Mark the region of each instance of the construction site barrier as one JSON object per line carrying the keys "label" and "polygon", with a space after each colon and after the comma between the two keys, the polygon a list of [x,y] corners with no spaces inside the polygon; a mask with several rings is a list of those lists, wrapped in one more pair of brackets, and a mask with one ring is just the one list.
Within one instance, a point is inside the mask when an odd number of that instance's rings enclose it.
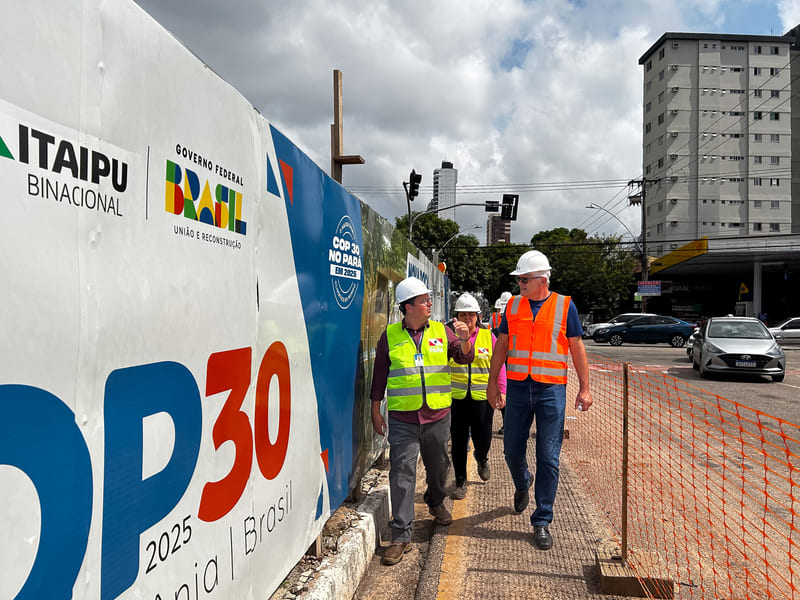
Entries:
{"label": "construction site barrier", "polygon": [[[587,495],[596,505],[620,560],[641,580],[651,582],[643,588],[647,597],[752,599],[771,598],[787,599],[800,598],[800,568],[798,498],[800,494],[800,427],[778,417],[756,410],[661,373],[618,363],[603,362],[601,357],[590,356],[591,388],[595,403],[590,412],[577,418],[568,407],[569,440],[562,455],[566,466],[575,472]],[[652,584],[653,554],[657,555],[659,566],[669,574],[669,582],[657,577]],[[568,399],[577,393],[577,379],[569,376]]]}

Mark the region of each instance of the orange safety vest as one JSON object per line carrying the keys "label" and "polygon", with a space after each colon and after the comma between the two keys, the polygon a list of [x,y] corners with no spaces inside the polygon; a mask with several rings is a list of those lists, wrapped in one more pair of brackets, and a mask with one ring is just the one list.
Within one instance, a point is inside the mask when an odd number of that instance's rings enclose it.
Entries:
{"label": "orange safety vest", "polygon": [[529,376],[536,381],[545,383],[566,384],[567,380],[569,342],[566,336],[566,327],[570,297],[552,293],[540,308],[534,320],[528,299],[521,296],[513,296],[507,305],[505,313],[509,329],[509,345],[507,361],[507,378],[522,381]]}
{"label": "orange safety vest", "polygon": [[503,313],[498,311],[499,312],[492,313],[491,318],[491,329],[495,329],[499,327],[501,322]]}

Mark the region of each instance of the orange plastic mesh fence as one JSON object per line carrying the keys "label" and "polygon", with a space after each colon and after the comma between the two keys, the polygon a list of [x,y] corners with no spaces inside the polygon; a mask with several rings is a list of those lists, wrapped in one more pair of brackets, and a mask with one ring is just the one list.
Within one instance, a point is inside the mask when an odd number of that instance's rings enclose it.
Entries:
{"label": "orange plastic mesh fence", "polygon": [[[783,420],[710,393],[662,373],[630,367],[628,377],[628,508],[627,531],[628,563],[640,578],[651,577],[637,561],[637,550],[657,554],[674,584],[675,598],[800,598],[800,514],[800,427]],[[568,400],[566,427],[571,431],[562,451],[565,466],[575,472],[585,488],[586,496],[596,502],[617,545],[622,543],[623,397],[623,366],[590,355],[591,388],[595,403],[589,413],[576,413]],[[570,374],[567,397],[574,400],[578,380]]]}

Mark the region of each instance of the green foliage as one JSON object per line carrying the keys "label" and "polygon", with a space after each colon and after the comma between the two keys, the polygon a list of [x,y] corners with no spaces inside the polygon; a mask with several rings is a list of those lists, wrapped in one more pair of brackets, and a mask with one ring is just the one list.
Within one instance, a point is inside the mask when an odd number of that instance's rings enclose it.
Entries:
{"label": "green foliage", "polygon": [[[435,249],[440,249],[439,260],[445,262],[453,291],[482,292],[491,307],[504,291],[519,293],[519,288],[510,272],[514,270],[518,259],[526,251],[536,248],[548,256],[552,269],[550,289],[572,296],[580,311],[585,314],[592,310],[614,313],[623,305],[635,282],[634,271],[636,260],[628,248],[615,236],[589,236],[584,230],[560,228],[539,232],[532,237],[530,245],[501,243],[490,247],[479,247],[479,240],[471,234],[458,235],[459,226],[455,221],[439,219],[435,214],[413,213],[413,243],[433,261]],[[408,216],[396,219],[396,229],[407,236]]]}
{"label": "green foliage", "polygon": [[634,274],[636,260],[627,247],[621,246],[619,238],[612,236],[598,236],[588,237],[585,231],[578,229],[557,228],[552,230],[539,232],[531,238],[531,246],[547,255],[552,268],[550,289],[572,296],[580,311],[584,313],[597,309],[613,312],[621,306],[635,281]]}

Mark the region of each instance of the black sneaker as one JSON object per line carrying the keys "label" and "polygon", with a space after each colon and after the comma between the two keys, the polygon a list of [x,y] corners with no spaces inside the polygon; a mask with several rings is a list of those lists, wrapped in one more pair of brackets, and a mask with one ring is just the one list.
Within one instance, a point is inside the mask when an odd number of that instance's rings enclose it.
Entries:
{"label": "black sneaker", "polygon": [[514,494],[514,508],[517,513],[523,512],[529,503],[529,493],[528,488],[524,490],[516,490]]}
{"label": "black sneaker", "polygon": [[488,481],[490,478],[490,470],[488,460],[478,463],[478,474],[482,481]]}
{"label": "black sneaker", "polygon": [[462,481],[457,480],[454,488],[451,494],[451,498],[455,500],[460,500],[465,498],[466,494],[466,480]]}
{"label": "black sneaker", "polygon": [[533,540],[536,547],[541,550],[545,551],[550,549],[553,544],[553,540],[548,528],[548,526],[534,526]]}

